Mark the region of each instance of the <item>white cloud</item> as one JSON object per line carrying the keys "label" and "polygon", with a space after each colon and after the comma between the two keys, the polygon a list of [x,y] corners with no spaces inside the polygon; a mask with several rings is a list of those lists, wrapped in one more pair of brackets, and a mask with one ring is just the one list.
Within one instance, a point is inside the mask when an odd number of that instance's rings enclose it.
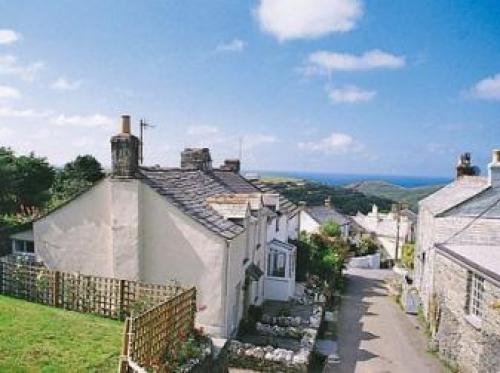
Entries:
{"label": "white cloud", "polygon": [[493,76],[484,79],[478,82],[471,90],[472,96],[480,99],[493,100],[500,100],[500,73]]}
{"label": "white cloud", "polygon": [[50,110],[45,110],[41,111],[32,109],[18,109],[7,107],[0,107],[0,118],[18,118],[22,119],[22,118],[26,119],[33,118],[44,118],[50,116],[53,112]]}
{"label": "white cloud", "polygon": [[406,62],[404,56],[398,56],[375,49],[358,56],[350,54],[324,51],[318,51],[309,55],[307,66],[301,70],[305,75],[326,74],[335,71],[356,71],[378,69],[395,69],[404,67]]}
{"label": "white cloud", "polygon": [[269,144],[273,144],[278,142],[278,140],[274,135],[262,134],[249,134],[242,137],[242,144],[244,149],[247,150],[251,150],[262,145]]}
{"label": "white cloud", "polygon": [[255,14],[262,30],[272,34],[281,41],[293,39],[304,39],[317,38],[335,32],[346,32],[355,28],[357,22],[363,14],[363,8],[361,0],[260,0],[259,4],[255,10]]}
{"label": "white cloud", "polygon": [[23,66],[18,64],[16,57],[11,55],[0,55],[0,75],[11,75],[18,76],[24,80],[29,81],[33,81],[36,73],[44,66],[43,62],[39,61],[33,63],[29,65]]}
{"label": "white cloud", "polygon": [[51,118],[50,123],[55,125],[62,126],[90,127],[103,127],[112,125],[116,122],[113,119],[107,116],[98,113],[96,114],[88,115],[84,116],[78,115],[68,116],[64,114],[59,114],[58,116]]}
{"label": "white cloud", "polygon": [[7,45],[12,44],[18,41],[22,38],[21,34],[20,34],[13,30],[9,29],[0,29],[0,45]]}
{"label": "white cloud", "polygon": [[71,91],[76,90],[81,87],[82,82],[81,80],[71,81],[70,81],[63,77],[59,77],[57,80],[52,83],[51,88],[56,90],[67,91]]}
{"label": "white cloud", "polygon": [[328,95],[332,103],[336,104],[343,103],[351,103],[364,102],[371,101],[376,95],[376,91],[365,90],[353,85],[347,85],[342,87],[337,88],[333,88],[328,91]]}
{"label": "white cloud", "polygon": [[21,94],[19,90],[13,87],[0,85],[0,99],[16,99],[21,97]]}
{"label": "white cloud", "polygon": [[236,38],[229,42],[219,44],[216,48],[216,52],[241,52],[245,49],[246,45],[246,42]]}
{"label": "white cloud", "polygon": [[329,155],[334,154],[341,154],[356,153],[364,149],[363,145],[359,143],[349,135],[344,133],[332,132],[330,135],[317,141],[306,142],[302,142],[298,143],[299,150],[300,149],[312,152],[317,152]]}
{"label": "white cloud", "polygon": [[190,126],[187,131],[187,134],[191,136],[195,136],[212,135],[217,134],[219,131],[218,127],[205,125],[201,125],[199,126]]}

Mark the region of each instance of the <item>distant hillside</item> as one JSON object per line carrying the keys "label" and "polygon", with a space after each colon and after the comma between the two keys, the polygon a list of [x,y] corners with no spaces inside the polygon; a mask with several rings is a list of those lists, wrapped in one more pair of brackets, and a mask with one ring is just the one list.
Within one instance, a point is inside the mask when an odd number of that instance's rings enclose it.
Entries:
{"label": "distant hillside", "polygon": [[373,196],[381,198],[385,198],[390,200],[409,203],[408,204],[411,209],[416,211],[418,207],[418,201],[433,193],[444,186],[442,185],[435,185],[411,188],[406,188],[383,181],[365,181],[348,185],[347,184],[346,188],[360,192],[368,196]]}
{"label": "distant hillside", "polygon": [[339,186],[326,185],[320,183],[305,181],[281,181],[266,179],[261,181],[272,187],[284,195],[288,199],[297,204],[301,201],[305,201],[310,206],[314,206],[323,205],[326,198],[330,197],[333,206],[343,213],[350,215],[354,215],[359,211],[366,213],[371,210],[373,204],[377,204],[381,210],[390,210],[393,201],[384,197],[379,197],[371,195],[366,195],[359,191]]}

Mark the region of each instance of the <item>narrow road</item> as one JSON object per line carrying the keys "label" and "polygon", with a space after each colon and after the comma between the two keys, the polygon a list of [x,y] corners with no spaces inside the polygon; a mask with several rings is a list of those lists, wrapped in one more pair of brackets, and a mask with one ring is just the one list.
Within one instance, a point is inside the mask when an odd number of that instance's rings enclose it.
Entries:
{"label": "narrow road", "polygon": [[426,342],[414,319],[405,314],[394,301],[387,294],[384,282],[385,278],[394,272],[387,270],[377,270],[349,269],[347,273],[348,279],[347,291],[343,297],[339,314],[338,331],[338,338],[340,363],[335,365],[328,365],[324,372],[359,373],[377,372],[410,373],[424,373],[445,372],[439,361],[426,352]]}

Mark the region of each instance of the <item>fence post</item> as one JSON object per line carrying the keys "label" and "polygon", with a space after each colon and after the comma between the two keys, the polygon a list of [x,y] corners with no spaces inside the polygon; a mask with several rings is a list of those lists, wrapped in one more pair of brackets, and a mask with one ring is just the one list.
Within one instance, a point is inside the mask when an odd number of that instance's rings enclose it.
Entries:
{"label": "fence post", "polygon": [[125,314],[124,307],[124,296],[125,280],[121,279],[119,283],[119,290],[118,309],[118,315],[119,319],[122,319]]}
{"label": "fence post", "polygon": [[130,322],[130,318],[127,317],[124,324],[124,327],[123,342],[119,365],[118,372],[121,373],[126,373],[128,370],[128,366],[129,344]]}
{"label": "fence post", "polygon": [[0,294],[3,294],[4,292],[4,275],[3,277],[4,271],[4,263],[1,259],[0,262]]}
{"label": "fence post", "polygon": [[60,273],[59,271],[55,271],[54,273],[53,286],[53,303],[54,307],[59,307],[60,303],[59,301],[60,291]]}

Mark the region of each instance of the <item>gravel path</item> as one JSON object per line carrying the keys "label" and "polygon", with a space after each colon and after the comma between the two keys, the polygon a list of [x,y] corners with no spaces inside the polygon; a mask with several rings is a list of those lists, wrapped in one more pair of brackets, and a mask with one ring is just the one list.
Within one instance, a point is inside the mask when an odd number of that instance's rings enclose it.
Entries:
{"label": "gravel path", "polygon": [[360,373],[376,372],[413,373],[432,373],[445,371],[438,360],[426,352],[426,341],[414,318],[405,314],[399,307],[387,294],[384,282],[384,278],[394,273],[388,270],[374,270],[350,269],[348,273],[348,285],[346,293],[343,297],[339,315],[338,332],[339,355],[341,360],[340,364],[326,366],[325,372]]}

